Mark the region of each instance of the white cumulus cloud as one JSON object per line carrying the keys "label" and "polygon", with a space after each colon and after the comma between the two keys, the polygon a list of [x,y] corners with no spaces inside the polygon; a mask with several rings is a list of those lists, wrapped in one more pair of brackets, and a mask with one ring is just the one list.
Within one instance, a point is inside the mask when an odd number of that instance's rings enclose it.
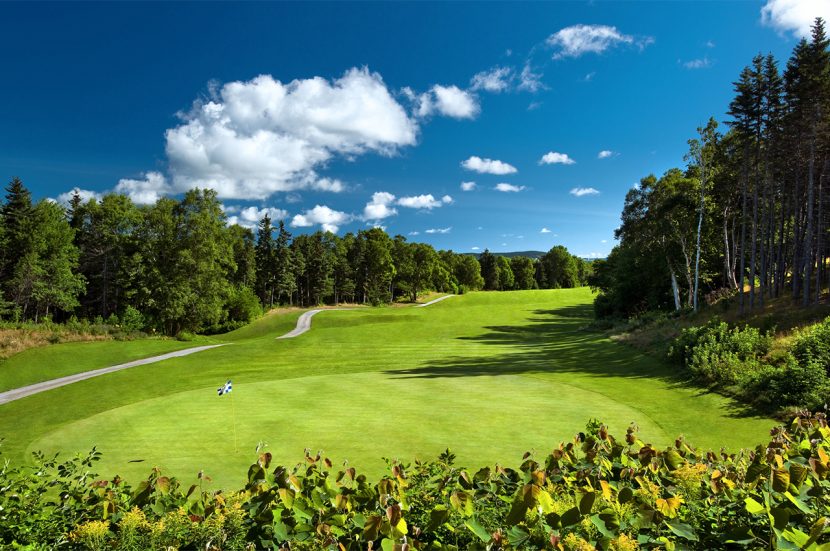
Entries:
{"label": "white cumulus cloud", "polygon": [[132,201],[138,204],[153,204],[157,202],[159,198],[172,192],[172,188],[168,183],[164,175],[159,172],[150,171],[144,174],[143,179],[120,179],[114,190],[115,192],[127,195]]}
{"label": "white cumulus cloud", "polygon": [[452,227],[448,227],[444,228],[434,228],[425,230],[425,233],[430,234],[447,234],[451,232]]}
{"label": "white cumulus cloud", "polygon": [[540,233],[544,234],[549,233],[552,231],[545,227],[543,227],[540,231]]}
{"label": "white cumulus cloud", "polygon": [[513,76],[513,70],[508,67],[494,67],[488,70],[480,72],[473,76],[471,80],[471,90],[484,90],[488,92],[498,93],[506,90],[510,87]]}
{"label": "white cumulus cloud", "polygon": [[472,181],[467,181],[469,182],[462,182],[460,185],[461,190],[464,191],[472,191],[476,189],[476,183]]}
{"label": "white cumulus cloud", "polygon": [[547,153],[540,159],[539,164],[563,164],[568,165],[575,164],[575,161],[566,154],[552,151]]}
{"label": "white cumulus cloud", "polygon": [[499,160],[494,160],[487,158],[481,158],[477,156],[472,156],[460,164],[465,169],[481,173],[501,175],[516,173],[517,169],[513,166]]}
{"label": "white cumulus cloud", "polygon": [[617,155],[614,151],[608,150],[603,150],[598,153],[597,158],[600,159],[606,159]]}
{"label": "white cumulus cloud", "polygon": [[524,91],[534,93],[545,88],[545,86],[541,80],[544,74],[534,72],[530,64],[526,62],[519,76],[519,80],[518,89]]}
{"label": "white cumulus cloud", "polygon": [[228,225],[232,225],[236,224],[247,228],[252,229],[258,226],[260,220],[267,214],[273,222],[286,219],[289,215],[288,211],[281,209],[272,207],[258,208],[254,206],[244,207],[230,205],[224,207],[225,212],[233,215],[228,217],[227,221]]}
{"label": "white cumulus cloud", "polygon": [[404,207],[430,210],[452,202],[451,197],[445,196],[440,200],[436,199],[432,194],[427,194],[423,195],[403,197],[397,200],[397,204]]}
{"label": "white cumulus cloud", "polygon": [[480,108],[476,99],[473,95],[466,91],[462,90],[456,86],[446,86],[436,85],[431,89],[434,95],[435,107],[441,114],[454,118],[461,119],[470,119],[474,118],[478,115]]}
{"label": "white cumulus cloud", "polygon": [[351,221],[352,217],[350,214],[332,209],[327,206],[316,205],[313,209],[307,210],[304,213],[295,215],[292,219],[291,224],[292,227],[310,227],[316,225],[320,225],[324,231],[337,232],[340,226]]}
{"label": "white cumulus cloud", "polygon": [[470,250],[476,251],[480,250],[480,247],[474,246],[470,248],[472,249]]}
{"label": "white cumulus cloud", "polygon": [[817,17],[822,17],[826,24],[830,19],[830,3],[826,0],[768,0],[761,10],[761,21],[763,25],[772,27],[781,33],[791,32],[797,38],[809,38],[811,27]]}
{"label": "white cumulus cloud", "polygon": [[341,77],[332,81],[318,77],[283,83],[268,75],[261,75],[249,81],[226,82],[208,101],[196,101],[189,112],[181,114],[182,124],[166,131],[166,148],[174,193],[198,186],[214,188],[221,198],[263,199],[277,192],[311,189],[336,192],[344,189],[342,182],[319,177],[315,171],[335,156],[353,157],[370,152],[391,156],[401,147],[415,144],[419,128],[417,123],[393,97],[380,76],[366,69],[352,68]]}
{"label": "white cumulus cloud", "polygon": [[519,186],[507,183],[498,183],[494,189],[501,192],[519,192],[525,189],[525,186]]}
{"label": "white cumulus cloud", "polygon": [[103,194],[90,190],[82,189],[78,187],[74,187],[72,190],[59,194],[55,201],[65,206],[69,204],[75,194],[77,193],[83,203],[87,203],[90,199],[100,200]]}
{"label": "white cumulus cloud", "polygon": [[579,24],[564,28],[549,36],[546,42],[550,46],[558,49],[553,58],[579,57],[587,53],[601,54],[610,48],[620,45],[629,45],[636,44],[642,47],[654,41],[648,37],[637,40],[634,36],[622,34],[616,27],[604,25],[589,25]]}
{"label": "white cumulus cloud", "polygon": [[596,195],[600,193],[598,190],[592,187],[576,187],[571,189],[569,193],[576,197],[580,197],[588,195]]}
{"label": "white cumulus cloud", "polygon": [[393,194],[386,192],[375,192],[372,196],[371,200],[365,205],[363,215],[363,220],[368,221],[378,221],[397,214],[397,210],[392,206],[397,198]]}

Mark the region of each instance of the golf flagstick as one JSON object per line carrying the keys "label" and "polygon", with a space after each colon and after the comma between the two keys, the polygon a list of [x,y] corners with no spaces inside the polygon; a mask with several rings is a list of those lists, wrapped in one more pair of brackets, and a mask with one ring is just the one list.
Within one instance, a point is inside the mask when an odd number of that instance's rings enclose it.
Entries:
{"label": "golf flagstick", "polygon": [[238,453],[238,446],[237,433],[235,415],[235,408],[234,403],[233,392],[230,393],[230,398],[232,413],[232,421],[234,437],[234,447],[235,453]]}

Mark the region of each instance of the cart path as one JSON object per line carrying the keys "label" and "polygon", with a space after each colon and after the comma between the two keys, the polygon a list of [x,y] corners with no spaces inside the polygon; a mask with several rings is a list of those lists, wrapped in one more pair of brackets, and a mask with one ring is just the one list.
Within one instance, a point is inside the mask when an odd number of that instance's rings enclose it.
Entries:
{"label": "cart path", "polygon": [[158,362],[173,358],[184,356],[225,345],[223,344],[214,344],[184,349],[108,367],[79,373],[41,382],[26,386],[13,389],[0,393],[0,405],[35,394],[74,383],[80,381],[134,367]]}
{"label": "cart path", "polygon": [[[287,333],[275,338],[279,339],[294,338],[310,330],[311,326],[311,318],[320,312],[334,310],[365,310],[365,308],[361,308],[327,308],[313,309],[303,313],[298,319],[295,329]],[[428,306],[444,300],[456,295],[446,295],[422,304],[415,305],[414,307],[420,308]]]}
{"label": "cart path", "polygon": [[[5,391],[0,393],[0,405],[10,402],[35,394],[64,386],[80,381],[130,368],[154,363],[173,358],[181,357],[225,345],[226,344],[216,344],[189,348],[99,369],[79,373],[37,383]],[[295,338],[311,329],[311,318],[318,313],[327,310],[358,310],[364,308],[320,308],[304,312],[298,319],[295,329],[276,338],[278,339]],[[456,295],[446,295],[414,307],[426,307]]]}

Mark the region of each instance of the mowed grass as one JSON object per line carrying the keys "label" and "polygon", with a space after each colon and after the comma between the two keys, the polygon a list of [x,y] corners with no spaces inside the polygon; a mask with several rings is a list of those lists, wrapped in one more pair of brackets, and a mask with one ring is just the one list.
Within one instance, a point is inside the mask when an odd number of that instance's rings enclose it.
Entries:
{"label": "mowed grass", "polygon": [[[314,317],[312,331],[294,339],[280,340],[273,338],[293,328],[300,311],[279,312],[223,338],[229,345],[185,357],[106,375],[0,406],[0,436],[6,436],[5,452],[18,460],[33,450],[72,452],[88,450],[94,445],[105,454],[97,470],[107,476],[117,473],[134,480],[154,466],[189,480],[202,468],[219,486],[235,488],[241,485],[257,445],[266,446],[280,463],[294,464],[308,447],[377,477],[385,470],[383,458],[430,459],[449,447],[466,466],[517,462],[525,450],[545,452],[582,429],[590,418],[602,419],[618,434],[637,421],[643,440],[664,446],[682,433],[694,446],[734,449],[763,442],[775,421],[749,415],[728,399],[690,385],[661,362],[584,329],[591,317],[591,293],[586,289],[497,293],[473,293],[444,301],[427,308],[388,308],[325,312]],[[234,383],[233,394],[219,398],[215,390],[229,377]]]}

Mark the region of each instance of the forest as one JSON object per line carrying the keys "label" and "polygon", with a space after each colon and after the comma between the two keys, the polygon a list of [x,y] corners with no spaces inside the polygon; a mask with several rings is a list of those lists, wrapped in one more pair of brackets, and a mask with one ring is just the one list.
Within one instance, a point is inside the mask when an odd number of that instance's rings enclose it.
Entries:
{"label": "forest", "polygon": [[722,129],[714,118],[697,130],[697,136],[690,140],[685,169],[673,168],[661,176],[647,175],[627,194],[616,236],[619,242],[607,259],[595,262],[590,284],[599,291],[594,308],[599,317],[630,317],[652,310],[698,309],[699,303],[734,296],[742,315],[761,309],[769,299],[790,296],[804,307],[818,302],[830,282],[828,259],[830,255],[830,207],[827,203],[830,168],[830,45],[823,19],[817,18],[810,38],[799,41],[784,67],[771,55],[758,54],[739,74],[734,84],[734,98],[729,105],[726,129]]}
{"label": "forest", "polygon": [[434,249],[429,244],[409,242],[402,236],[390,236],[380,227],[338,236],[328,231],[292,236],[281,220],[275,226],[267,214],[255,230],[229,224],[214,190],[191,189],[180,199],[162,198],[153,205],[137,206],[125,195],[111,194],[84,202],[76,192],[67,208],[47,199],[33,203],[31,193],[19,178],[10,180],[0,210],[0,318],[14,322],[69,319],[106,320],[172,335],[182,332],[221,332],[251,321],[264,310],[281,305],[307,306],[342,302],[379,305],[398,300],[414,301],[426,290],[459,294],[471,290],[499,290],[576,287],[585,284],[590,268],[587,262],[570,254],[564,246],[555,246],[539,260],[522,257],[507,258],[485,251],[479,256]]}

